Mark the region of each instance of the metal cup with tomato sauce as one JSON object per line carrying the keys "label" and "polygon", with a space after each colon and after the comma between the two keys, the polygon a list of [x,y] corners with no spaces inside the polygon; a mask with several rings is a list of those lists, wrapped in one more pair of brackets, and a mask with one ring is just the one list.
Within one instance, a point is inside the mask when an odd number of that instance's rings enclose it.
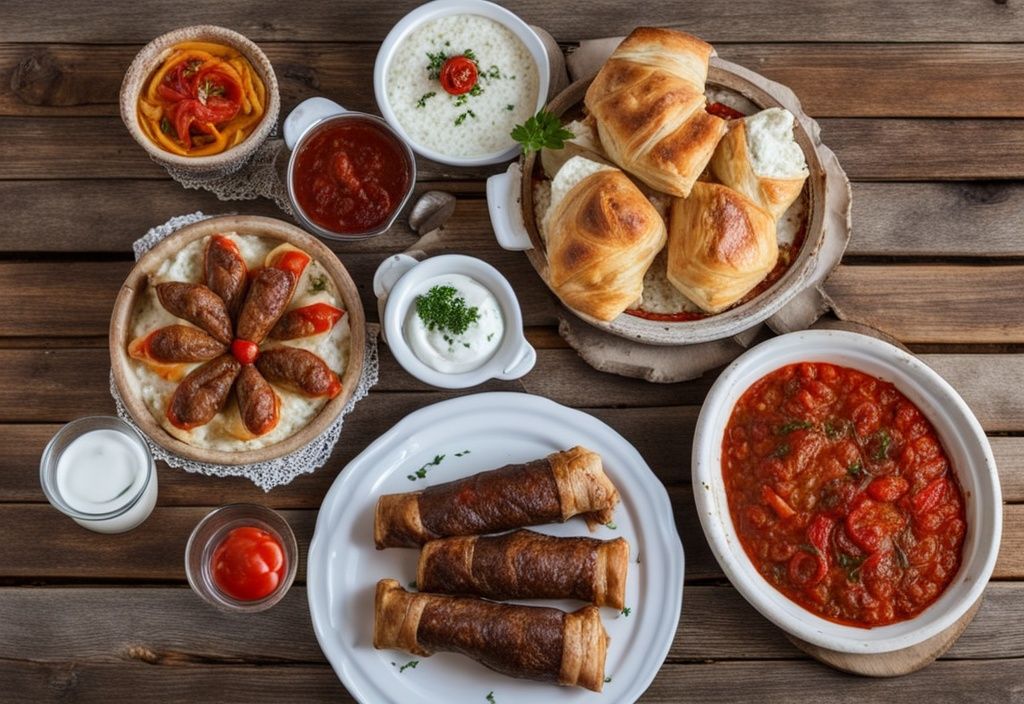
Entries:
{"label": "metal cup with tomato sauce", "polygon": [[376,116],[347,110],[327,98],[313,97],[299,104],[286,118],[283,129],[286,144],[292,150],[287,173],[287,190],[296,219],[307,229],[324,238],[339,240],[363,239],[384,233],[390,228],[410,198],[416,182],[416,165],[412,150],[385,121]]}

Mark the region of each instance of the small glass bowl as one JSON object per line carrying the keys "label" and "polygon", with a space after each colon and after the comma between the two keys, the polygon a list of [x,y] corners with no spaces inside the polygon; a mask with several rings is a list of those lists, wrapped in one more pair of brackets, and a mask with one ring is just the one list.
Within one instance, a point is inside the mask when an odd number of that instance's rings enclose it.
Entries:
{"label": "small glass bowl", "polygon": [[[277,512],[264,506],[252,504],[229,504],[214,510],[204,517],[192,532],[185,550],[185,562],[186,574],[191,587],[205,601],[223,611],[240,613],[265,611],[281,600],[288,591],[294,580],[297,571],[298,557],[298,548],[294,533],[285,519]],[[222,592],[214,581],[211,568],[213,552],[232,529],[249,526],[263,529],[275,536],[283,547],[285,558],[285,573],[276,590],[261,599],[249,601],[238,600]]]}

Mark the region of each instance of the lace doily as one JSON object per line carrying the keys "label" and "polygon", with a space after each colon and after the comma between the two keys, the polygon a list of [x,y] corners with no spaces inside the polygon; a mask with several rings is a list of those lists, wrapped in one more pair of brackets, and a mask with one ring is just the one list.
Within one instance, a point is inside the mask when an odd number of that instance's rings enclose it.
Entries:
{"label": "lace doily", "polygon": [[[288,483],[301,474],[311,473],[325,464],[339,438],[345,418],[378,381],[379,371],[377,336],[379,325],[367,324],[363,370],[356,389],[336,421],[323,433],[307,446],[288,455],[272,460],[246,465],[222,465],[198,462],[177,457],[155,443],[137,426],[129,414],[117,389],[112,371],[110,377],[110,392],[115,401],[117,415],[136,429],[145,439],[155,459],[163,461],[172,467],[211,476],[244,476],[265,491]],[[191,214],[172,218],[162,225],[153,228],[132,245],[136,261],[159,242],[182,227],[213,217],[197,211]]]}
{"label": "lace doily", "polygon": [[286,214],[294,216],[287,190],[281,176],[284,166],[278,164],[278,157],[283,153],[287,160],[288,152],[283,139],[271,138],[262,144],[249,159],[231,165],[217,176],[200,176],[164,165],[171,178],[188,189],[202,189],[214,193],[221,201],[252,200],[261,197],[269,198]]}

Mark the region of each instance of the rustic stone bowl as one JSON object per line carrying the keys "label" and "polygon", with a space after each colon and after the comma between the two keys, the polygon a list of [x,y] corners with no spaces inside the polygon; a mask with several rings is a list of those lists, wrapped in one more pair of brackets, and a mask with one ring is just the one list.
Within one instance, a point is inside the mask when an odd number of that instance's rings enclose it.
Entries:
{"label": "rustic stone bowl", "polygon": [[[293,225],[271,218],[252,216],[226,216],[209,219],[187,226],[162,241],[141,258],[130,272],[116,299],[110,323],[109,348],[114,383],[132,419],[148,438],[175,456],[203,463],[223,465],[244,465],[276,459],[301,449],[319,437],[337,418],[347,404],[358,384],[363,369],[365,341],[365,317],[358,291],[348,272],[332,251],[316,238]],[[336,398],[329,400],[318,415],[292,435],[278,442],[261,448],[234,452],[201,448],[190,445],[170,435],[155,418],[140,396],[136,376],[126,349],[130,341],[132,316],[138,296],[146,290],[150,277],[167,258],[194,241],[216,233],[229,231],[255,235],[289,243],[303,250],[321,263],[334,281],[349,319],[351,333],[348,363],[341,377],[343,390]]]}
{"label": "rustic stone bowl", "polygon": [[[794,135],[806,158],[809,175],[804,187],[808,203],[806,235],[802,246],[791,265],[775,284],[752,300],[723,312],[694,321],[672,322],[650,320],[624,313],[608,323],[574,310],[574,314],[594,326],[621,337],[646,344],[674,346],[701,343],[733,336],[757,325],[778,311],[806,286],[825,235],[825,214],[826,171],[817,152],[818,138],[807,130],[801,120],[803,112],[783,102],[723,62],[713,61],[708,73],[707,84],[708,88],[726,88],[741,95],[760,108],[785,107],[795,113]],[[518,202],[507,207],[521,208],[522,220],[529,239],[525,254],[542,279],[550,288],[549,269],[545,246],[539,232],[535,217],[533,186],[536,169],[540,168],[538,154],[533,152],[522,158],[520,184],[512,184],[512,195]],[[550,102],[546,109],[558,117],[580,111],[585,93],[593,79],[583,79],[572,84]]]}
{"label": "rustic stone bowl", "polygon": [[[145,46],[136,56],[129,67],[122,84],[119,103],[122,120],[133,137],[154,161],[166,167],[185,173],[194,178],[215,178],[224,176],[240,169],[268,138],[276,125],[280,109],[280,96],[278,83],[272,65],[260,48],[246,37],[230,29],[212,25],[197,25],[178,29],[158,37]],[[137,104],[139,96],[152,73],[166,57],[174,45],[189,41],[206,41],[233,47],[245,56],[266,88],[266,109],[264,115],[251,134],[238,144],[218,154],[192,157],[170,153],[151,141],[142,130],[138,122]]]}

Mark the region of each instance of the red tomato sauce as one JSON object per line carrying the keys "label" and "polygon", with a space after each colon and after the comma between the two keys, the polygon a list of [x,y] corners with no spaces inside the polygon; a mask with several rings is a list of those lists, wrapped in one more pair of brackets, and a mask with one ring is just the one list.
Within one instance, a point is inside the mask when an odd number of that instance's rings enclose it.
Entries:
{"label": "red tomato sauce", "polygon": [[232,529],[215,549],[211,559],[211,571],[217,588],[230,597],[242,601],[252,601],[264,598],[274,592],[284,577],[287,565],[283,546],[279,538],[270,532],[254,526],[245,526]]}
{"label": "red tomato sauce", "polygon": [[853,369],[822,363],[804,363],[782,367],[759,380],[738,399],[723,437],[723,475],[732,519],[743,548],[761,575],[788,598],[821,617],[851,626],[876,627],[913,618],[937,599],[959,570],[966,525],[963,494],[934,428],[915,405],[891,384]]}
{"label": "red tomato sauce", "polygon": [[308,218],[321,227],[336,233],[355,234],[376,229],[388,220],[404,199],[410,183],[410,169],[405,152],[395,138],[378,125],[368,120],[346,119],[324,125],[305,141],[297,155],[293,175],[293,187],[296,199]]}

